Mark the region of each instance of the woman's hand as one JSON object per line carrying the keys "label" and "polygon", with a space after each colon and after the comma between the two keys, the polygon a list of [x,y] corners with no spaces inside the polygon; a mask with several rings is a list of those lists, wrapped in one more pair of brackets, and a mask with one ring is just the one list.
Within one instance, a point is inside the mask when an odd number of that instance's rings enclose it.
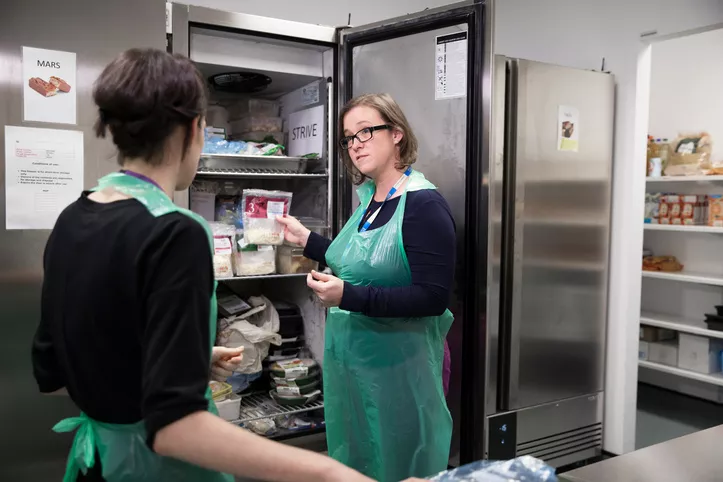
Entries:
{"label": "woman's hand", "polygon": [[239,367],[243,358],[242,354],[244,347],[230,348],[216,346],[212,348],[211,371],[211,379],[222,382],[232,375]]}
{"label": "woman's hand", "polygon": [[307,284],[315,293],[326,307],[336,307],[340,305],[343,294],[344,282],[340,279],[334,276],[321,273],[313,270],[307,277]]}
{"label": "woman's hand", "polygon": [[299,245],[305,248],[307,244],[310,234],[310,230],[304,227],[296,218],[286,215],[288,216],[277,216],[277,221],[285,227],[284,232],[285,240],[291,243]]}

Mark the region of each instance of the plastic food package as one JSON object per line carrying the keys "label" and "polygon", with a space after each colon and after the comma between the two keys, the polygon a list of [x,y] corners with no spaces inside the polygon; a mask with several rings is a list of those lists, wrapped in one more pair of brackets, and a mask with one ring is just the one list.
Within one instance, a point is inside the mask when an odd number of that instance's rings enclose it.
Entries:
{"label": "plastic food package", "polygon": [[444,472],[431,479],[434,482],[556,482],[555,470],[543,462],[530,456],[523,456],[507,461],[493,461],[483,460]]}
{"label": "plastic food package", "polygon": [[281,245],[284,241],[284,229],[282,224],[277,221],[275,217],[289,214],[292,197],[292,193],[281,191],[269,191],[253,189],[243,190],[242,202],[243,212],[244,238],[247,244],[266,245]]}
{"label": "plastic food package", "polygon": [[279,102],[270,100],[249,98],[232,104],[227,106],[226,109],[229,119],[237,119],[248,116],[271,117],[278,117],[280,110],[280,106]]}
{"label": "plastic food package", "polygon": [[[244,427],[250,430],[259,435],[266,436],[273,435],[276,431],[276,426],[274,420],[267,418],[262,419],[254,420],[244,423]],[[249,415],[254,417],[254,414]]]}
{"label": "plastic food package", "polygon": [[672,142],[668,162],[665,168],[665,175],[670,176],[679,176],[709,174],[713,174],[711,160],[712,144],[711,137],[705,132],[699,133],[682,133]]}
{"label": "plastic food package", "polygon": [[233,260],[235,249],[233,245],[236,232],[235,226],[218,223],[209,223],[212,231],[214,244],[214,254],[213,258],[214,274],[217,279],[230,278],[234,276],[233,265]]}
{"label": "plastic food package", "polygon": [[215,210],[214,221],[228,225],[232,225],[239,229],[243,227],[242,216],[239,209],[239,203],[240,199],[238,196],[218,195],[215,200]]}
{"label": "plastic food package", "polygon": [[304,256],[304,248],[292,246],[283,245],[278,247],[277,254],[277,269],[280,274],[290,274],[307,273],[318,269],[318,263]]}
{"label": "plastic food package", "polygon": [[708,199],[708,225],[714,227],[723,227],[723,195],[709,195],[707,199]]}
{"label": "plastic food package", "polygon": [[220,417],[228,421],[233,421],[239,419],[240,404],[241,398],[231,393],[231,396],[225,400],[215,403]]}
{"label": "plastic food package", "polygon": [[245,133],[231,135],[233,139],[253,143],[269,143],[283,145],[285,140],[283,132],[243,132]]}
{"label": "plastic food package", "polygon": [[276,256],[274,246],[261,246],[244,243],[240,252],[235,255],[237,259],[235,273],[239,276],[256,276],[276,273]]}
{"label": "plastic food package", "polygon": [[253,132],[281,132],[283,129],[283,120],[279,117],[257,117],[247,116],[231,122],[230,123],[232,133]]}
{"label": "plastic food package", "polygon": [[659,210],[661,195],[658,193],[645,193],[645,209],[644,222],[650,224],[659,224]]}
{"label": "plastic food package", "polygon": [[232,393],[232,389],[231,385],[221,382],[213,381],[208,382],[212,392],[212,398],[214,402],[219,402],[225,400]]}
{"label": "plastic food package", "polygon": [[318,363],[311,359],[293,359],[283,362],[278,362],[271,365],[270,369],[274,377],[287,380],[293,380],[301,378],[305,378],[315,374],[318,370]]}

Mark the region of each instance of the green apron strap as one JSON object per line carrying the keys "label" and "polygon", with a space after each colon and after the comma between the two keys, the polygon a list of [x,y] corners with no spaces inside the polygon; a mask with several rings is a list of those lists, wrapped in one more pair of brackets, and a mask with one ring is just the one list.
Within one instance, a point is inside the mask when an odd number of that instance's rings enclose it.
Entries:
{"label": "green apron strap", "polygon": [[76,482],[77,476],[79,470],[84,474],[95,465],[96,438],[92,420],[83,413],[77,417],[72,417],[62,420],[55,425],[52,430],[57,433],[69,433],[77,430],[67,462],[65,475],[62,482]]}

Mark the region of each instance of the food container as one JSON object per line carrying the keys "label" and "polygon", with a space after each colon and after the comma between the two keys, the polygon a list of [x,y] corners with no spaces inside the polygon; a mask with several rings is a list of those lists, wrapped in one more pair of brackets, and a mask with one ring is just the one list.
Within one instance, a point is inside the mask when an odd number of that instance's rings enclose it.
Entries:
{"label": "food container", "polygon": [[236,264],[235,271],[237,276],[256,276],[276,273],[276,256],[274,246],[244,245],[239,253],[236,254]]}
{"label": "food container", "polygon": [[278,117],[280,112],[280,106],[279,102],[265,99],[245,99],[230,105],[226,108],[229,119],[234,120],[249,116],[270,117]]}
{"label": "food container", "polygon": [[215,403],[220,417],[228,421],[234,421],[239,419],[240,413],[240,405],[241,397],[234,394],[225,400]]}
{"label": "food container", "polygon": [[283,131],[283,120],[279,117],[244,117],[240,119],[230,122],[230,128],[232,133],[259,132],[265,132],[274,133]]}
{"label": "food container", "polygon": [[283,386],[287,386],[306,387],[315,383],[319,381],[320,377],[320,373],[318,370],[314,370],[309,375],[300,377],[293,379],[277,378],[279,377],[272,376],[272,383],[276,386],[282,385]]}
{"label": "food container", "polygon": [[708,195],[708,225],[715,227],[723,227],[723,195]]}
{"label": "food container", "polygon": [[217,223],[210,223],[210,225],[213,236],[214,249],[213,262],[214,275],[216,279],[230,278],[234,276],[233,264],[234,250],[234,241],[236,230],[234,226]]}
{"label": "food container", "polygon": [[277,252],[277,269],[279,274],[290,274],[307,273],[318,269],[318,263],[304,256],[304,248],[293,246],[283,245],[278,247]]}
{"label": "food container", "polygon": [[270,369],[274,377],[289,380],[295,380],[301,378],[305,378],[314,375],[319,369],[317,362],[311,359],[294,359],[283,362],[277,362],[271,365]]}
{"label": "food container", "polygon": [[316,380],[309,384],[304,386],[300,386],[292,384],[282,383],[277,384],[276,382],[272,381],[271,384],[272,388],[276,390],[277,394],[283,396],[294,396],[307,395],[319,389],[321,384],[320,380]]}
{"label": "food container", "polygon": [[283,145],[285,144],[284,132],[246,132],[239,134],[235,134],[230,137],[234,140],[239,140],[247,142],[264,143],[273,143]]}
{"label": "food container", "polygon": [[223,382],[213,381],[208,382],[212,392],[212,398],[214,402],[220,402],[228,398],[228,396],[232,394],[232,387],[228,384]]}
{"label": "food container", "polygon": [[269,393],[273,400],[277,402],[280,405],[285,406],[296,407],[303,406],[314,401],[320,397],[321,391],[317,390],[305,395],[290,395],[288,396],[279,394],[276,390],[271,390]]}
{"label": "food container", "polygon": [[246,243],[260,245],[281,245],[284,241],[284,229],[282,224],[277,221],[277,216],[289,215],[292,193],[281,191],[269,191],[254,189],[243,190],[242,202],[243,212],[244,238]]}

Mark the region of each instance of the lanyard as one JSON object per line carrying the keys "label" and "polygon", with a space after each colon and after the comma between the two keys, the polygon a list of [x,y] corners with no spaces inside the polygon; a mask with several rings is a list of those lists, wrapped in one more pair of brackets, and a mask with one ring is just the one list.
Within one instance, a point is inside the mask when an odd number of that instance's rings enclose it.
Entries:
{"label": "lanyard", "polygon": [[[392,198],[404,182],[410,175],[412,171],[411,165],[403,174],[401,177],[390,190],[385,199],[382,203],[376,210],[365,222],[359,232],[360,233],[367,231],[375,220],[384,205],[388,200]],[[373,196],[367,208],[367,210],[373,201]]]}
{"label": "lanyard", "polygon": [[163,190],[160,185],[153,180],[146,176],[129,170],[121,169],[120,172],[122,173],[138,179],[149,183],[155,186],[161,190],[162,192]]}

